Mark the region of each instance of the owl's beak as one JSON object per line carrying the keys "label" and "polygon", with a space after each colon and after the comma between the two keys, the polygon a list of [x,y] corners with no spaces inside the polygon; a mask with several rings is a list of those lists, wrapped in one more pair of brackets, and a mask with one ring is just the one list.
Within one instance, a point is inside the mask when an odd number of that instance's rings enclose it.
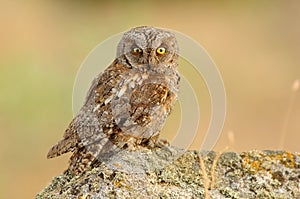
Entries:
{"label": "owl's beak", "polygon": [[156,61],[157,61],[155,57],[155,51],[152,49],[148,49],[147,53],[148,51],[148,55],[147,60],[149,69],[151,66],[155,66],[157,64]]}

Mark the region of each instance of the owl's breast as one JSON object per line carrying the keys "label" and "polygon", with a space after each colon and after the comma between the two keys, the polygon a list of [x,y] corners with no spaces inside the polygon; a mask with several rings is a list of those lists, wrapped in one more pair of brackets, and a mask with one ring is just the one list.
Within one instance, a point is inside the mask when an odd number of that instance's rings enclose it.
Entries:
{"label": "owl's breast", "polygon": [[132,72],[132,71],[121,81],[118,87],[121,88],[115,94],[111,101],[110,106],[114,120],[124,133],[134,137],[138,137],[149,138],[156,135],[163,127],[167,117],[175,103],[177,99],[178,85],[178,81],[174,75],[174,78],[169,78],[168,76],[156,73],[152,73]]}

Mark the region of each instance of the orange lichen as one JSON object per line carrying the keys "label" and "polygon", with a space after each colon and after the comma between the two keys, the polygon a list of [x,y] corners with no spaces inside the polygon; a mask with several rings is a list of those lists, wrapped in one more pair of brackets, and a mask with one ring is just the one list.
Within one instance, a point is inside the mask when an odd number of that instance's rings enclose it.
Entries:
{"label": "orange lichen", "polygon": [[252,156],[251,154],[247,154],[243,159],[242,162],[242,166],[249,172],[255,174],[260,171],[263,170],[268,171],[271,175],[272,173],[272,172],[269,168],[262,164],[265,162],[269,162],[274,165],[274,161],[283,165],[286,167],[291,168],[295,168],[295,159],[293,154],[289,152],[285,152],[278,154],[264,154],[263,152],[259,152],[256,157]]}
{"label": "orange lichen", "polygon": [[115,186],[120,188],[122,186],[122,182],[120,181],[115,181],[114,184]]}
{"label": "orange lichen", "polygon": [[273,160],[274,159],[278,161],[282,164],[289,168],[295,168],[295,160],[294,155],[289,152],[284,152],[286,153],[271,156]]}

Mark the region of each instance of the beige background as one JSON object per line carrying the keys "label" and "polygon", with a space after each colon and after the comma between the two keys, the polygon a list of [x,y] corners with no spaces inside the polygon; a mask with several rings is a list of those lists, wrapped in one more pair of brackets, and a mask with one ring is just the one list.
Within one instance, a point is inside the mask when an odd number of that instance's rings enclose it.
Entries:
{"label": "beige background", "polygon": [[[300,93],[290,91],[293,81],[300,78],[299,56],[300,52],[300,2],[296,0],[284,1],[216,1],[212,3],[193,1],[171,1],[152,1],[146,4],[139,1],[112,1],[97,2],[91,0],[84,3],[78,1],[0,1],[0,163],[0,198],[33,198],[36,193],[49,183],[52,177],[61,173],[67,166],[68,155],[52,160],[46,160],[45,156],[49,148],[60,139],[65,129],[72,118],[72,88],[79,66],[90,51],[98,44],[109,36],[139,25],[150,25],[173,29],[189,35],[205,47],[219,68],[225,84],[227,97],[227,114],[225,127],[214,150],[222,150],[228,146],[230,150],[241,151],[255,149],[284,149],[290,151],[299,151],[300,127],[299,123],[300,111]],[[181,71],[191,74],[191,79],[198,87],[202,121],[198,134],[191,147],[198,150],[205,133],[210,117],[209,100],[204,83],[190,71],[186,71],[182,63]],[[164,130],[164,136],[172,138],[173,126],[180,111],[175,110]],[[284,138],[285,142],[281,148],[280,143]]]}

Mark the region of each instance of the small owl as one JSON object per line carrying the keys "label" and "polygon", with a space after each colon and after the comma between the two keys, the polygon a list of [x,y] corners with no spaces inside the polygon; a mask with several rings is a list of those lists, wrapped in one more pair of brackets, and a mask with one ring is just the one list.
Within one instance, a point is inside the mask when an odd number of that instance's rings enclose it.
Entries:
{"label": "small owl", "polygon": [[68,152],[74,152],[70,159],[69,171],[76,174],[83,172],[95,162],[100,160],[101,161],[118,151],[123,150],[135,150],[142,147],[153,148],[162,144],[159,138],[159,134],[165,123],[167,117],[170,113],[177,99],[180,77],[177,69],[178,65],[178,46],[175,36],[171,32],[151,27],[144,26],[134,28],[125,33],[118,45],[117,50],[117,56],[113,63],[94,79],[88,92],[83,106],[79,112],[69,125],[64,134],[63,139],[50,149],[46,158],[51,158],[56,157]]}

